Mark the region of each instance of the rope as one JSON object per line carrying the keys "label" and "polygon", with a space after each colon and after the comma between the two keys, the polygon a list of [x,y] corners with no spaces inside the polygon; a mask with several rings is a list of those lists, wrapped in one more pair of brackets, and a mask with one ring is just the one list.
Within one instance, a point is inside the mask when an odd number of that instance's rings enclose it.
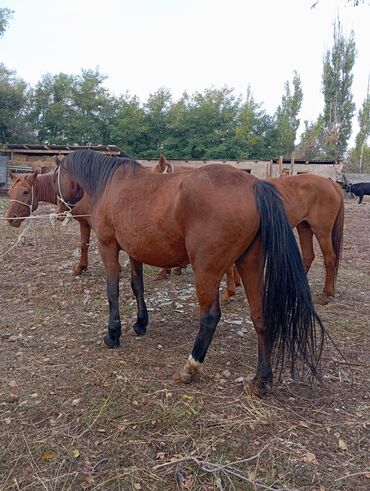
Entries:
{"label": "rope", "polygon": [[[27,217],[21,217],[22,220],[39,219],[44,219],[48,218],[50,221],[52,226],[55,227],[58,217],[64,217],[65,219],[62,224],[62,226],[66,226],[73,218],[84,217],[89,217],[92,215],[72,215],[70,211],[62,213],[52,213],[48,215],[39,215],[37,216],[31,215]],[[23,230],[18,237],[15,243],[10,247],[6,250],[0,254],[0,259],[7,255],[10,252],[21,242],[25,240],[26,234],[32,226],[34,222],[29,221]],[[19,217],[15,218],[10,218],[0,217],[0,220],[19,220]],[[31,205],[18,201],[21,203],[29,207]]]}
{"label": "rope", "polygon": [[[30,213],[29,217],[31,217],[33,213],[34,192],[34,188],[32,184],[31,189],[31,203],[29,204],[16,199],[9,199],[10,202],[16,202],[21,204],[29,208],[30,212]],[[19,219],[19,217],[17,217],[13,219]]]}
{"label": "rope", "polygon": [[64,200],[61,190],[60,179],[60,165],[59,165],[56,172],[57,172],[57,180],[59,195],[57,193],[57,197],[61,203],[62,203],[68,208],[68,212],[71,212],[73,208],[73,205],[70,204]]}
{"label": "rope", "polygon": [[73,215],[69,212],[65,212],[61,213],[53,213],[46,215],[35,215],[24,217],[18,217],[12,218],[0,217],[0,220],[8,221],[11,220],[21,220],[40,219],[45,219],[48,218],[49,220],[51,215],[58,217],[76,218],[85,217],[91,217],[91,215],[85,214],[77,215]]}
{"label": "rope", "polygon": [[0,258],[1,258],[6,255],[17,246],[19,242],[21,242],[25,237],[27,231],[28,233],[28,229],[31,228],[32,224],[32,222],[29,222],[22,232],[18,237],[16,241],[9,249],[4,252],[0,254]]}

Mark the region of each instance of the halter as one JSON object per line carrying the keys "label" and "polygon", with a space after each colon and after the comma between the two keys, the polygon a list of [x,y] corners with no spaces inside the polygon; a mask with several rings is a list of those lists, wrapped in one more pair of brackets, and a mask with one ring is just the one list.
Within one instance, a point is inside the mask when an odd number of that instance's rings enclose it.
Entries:
{"label": "halter", "polygon": [[65,205],[68,209],[68,212],[71,212],[73,208],[73,205],[65,201],[62,194],[60,180],[60,165],[57,169],[57,178],[58,190],[59,194],[57,194],[57,197],[61,203]]}
{"label": "halter", "polygon": [[[34,193],[34,187],[32,184],[31,189],[31,204],[23,203],[25,202],[15,199],[9,199],[10,202],[16,202],[25,206],[29,208],[30,212],[29,216],[32,216],[33,212]],[[20,217],[18,218],[22,218],[24,217]]]}

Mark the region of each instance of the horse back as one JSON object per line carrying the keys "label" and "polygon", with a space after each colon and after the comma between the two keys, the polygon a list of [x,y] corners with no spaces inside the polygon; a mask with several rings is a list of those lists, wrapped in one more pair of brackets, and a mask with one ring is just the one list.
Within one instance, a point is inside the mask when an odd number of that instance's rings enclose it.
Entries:
{"label": "horse back", "polygon": [[283,198],[284,204],[290,223],[294,227],[305,220],[320,226],[320,223],[335,220],[343,201],[343,195],[339,185],[327,178],[313,174],[303,174],[294,176],[287,176],[283,178],[278,178],[268,179],[278,190]]}

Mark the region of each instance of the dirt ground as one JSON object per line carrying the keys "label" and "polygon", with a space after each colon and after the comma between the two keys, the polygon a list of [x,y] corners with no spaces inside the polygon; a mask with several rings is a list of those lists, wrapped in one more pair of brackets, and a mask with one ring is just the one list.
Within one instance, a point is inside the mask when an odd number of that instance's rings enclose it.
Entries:
{"label": "dirt ground", "polygon": [[[220,490],[287,489],[310,490],[370,490],[369,444],[370,360],[369,356],[370,294],[370,199],[363,206],[346,200],[345,240],[335,300],[327,306],[316,307],[327,330],[346,358],[347,364],[330,343],[325,346],[322,362],[323,383],[309,386],[304,379],[294,383],[287,377],[275,383],[268,397],[262,400],[249,397],[243,390],[243,381],[254,375],[256,364],[256,338],[242,291],[225,307],[200,380],[190,385],[177,385],[171,378],[174,371],[184,363],[190,352],[198,327],[197,306],[190,267],[181,277],[174,276],[161,282],[153,281],[157,270],[145,266],[146,297],[151,317],[147,336],[138,339],[130,334],[136,308],[126,271],[121,281],[121,314],[125,330],[119,350],[107,350],[102,343],[107,317],[104,271],[96,248],[96,238],[92,239],[89,271],[77,278],[70,273],[78,257],[79,236],[77,223],[52,228],[48,220],[38,220],[23,240],[5,255],[21,233],[0,221],[0,468],[0,490],[7,490]],[[322,257],[319,249],[309,279],[313,292],[319,292],[323,283]],[[4,215],[7,199],[1,198],[0,216]],[[50,207],[40,206],[38,214],[50,213]]]}

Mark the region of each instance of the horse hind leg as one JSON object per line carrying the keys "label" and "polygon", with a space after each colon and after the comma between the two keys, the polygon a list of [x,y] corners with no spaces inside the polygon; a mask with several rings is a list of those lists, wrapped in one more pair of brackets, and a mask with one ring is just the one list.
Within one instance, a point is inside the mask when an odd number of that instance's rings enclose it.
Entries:
{"label": "horse hind leg", "polygon": [[226,272],[226,287],[221,294],[221,302],[226,304],[230,299],[230,298],[234,296],[236,292],[235,273],[235,267],[233,264]]}
{"label": "horse hind leg", "polygon": [[88,268],[88,254],[89,246],[91,231],[91,227],[89,223],[85,220],[79,220],[80,229],[81,253],[79,263],[75,266],[73,271],[75,275],[79,275]]}
{"label": "horse hind leg", "polygon": [[148,323],[148,314],[144,296],[143,268],[143,264],[139,262],[130,257],[131,269],[131,287],[136,299],[137,305],[137,319],[133,327],[133,329],[137,336],[141,336],[146,334],[146,330]]}
{"label": "horse hind leg", "polygon": [[171,272],[171,268],[162,268],[157,275],[156,274],[155,280],[158,281],[165,279],[166,279],[170,276]]}
{"label": "horse hind leg", "polygon": [[325,284],[322,292],[316,299],[318,304],[325,305],[329,302],[331,297],[334,297],[335,291],[336,260],[336,255],[333,248],[332,239],[330,235],[316,235],[324,258],[325,274]]}
{"label": "horse hind leg", "polygon": [[313,234],[312,230],[310,226],[307,222],[302,222],[297,226],[297,230],[302,254],[302,258],[306,272],[307,274],[309,270],[315,257],[313,245]]}
{"label": "horse hind leg", "polygon": [[200,328],[191,353],[184,367],[174,374],[173,379],[179,382],[189,383],[198,377],[208,349],[221,316],[221,311],[219,301],[219,286],[222,275],[222,272],[216,273],[206,273],[207,268],[197,268],[193,265],[195,280],[196,291],[198,299],[200,311]]}
{"label": "horse hind leg", "polygon": [[261,242],[260,238],[256,238],[245,257],[237,262],[237,268],[242,280],[250,308],[250,316],[254,326],[257,335],[258,357],[256,374],[252,380],[245,387],[247,393],[263,398],[267,391],[267,386],[272,385],[273,376],[271,364],[271,349],[267,340],[262,318],[262,313],[263,309],[262,302],[262,298],[263,284]]}

